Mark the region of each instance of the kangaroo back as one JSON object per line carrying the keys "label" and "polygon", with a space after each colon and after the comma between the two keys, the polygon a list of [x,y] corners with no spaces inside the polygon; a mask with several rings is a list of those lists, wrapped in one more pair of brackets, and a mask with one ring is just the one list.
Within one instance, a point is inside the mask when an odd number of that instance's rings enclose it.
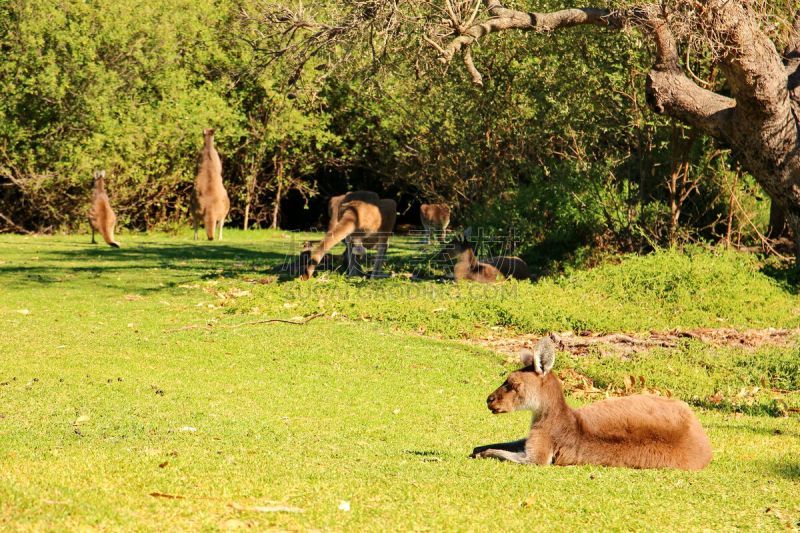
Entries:
{"label": "kangaroo back", "polygon": [[360,191],[353,191],[340,195],[332,197],[329,201],[328,207],[329,221],[328,231],[331,232],[334,228],[339,219],[340,210],[342,205],[354,200],[358,200],[375,203],[381,199],[376,192],[359,190]]}
{"label": "kangaroo back", "polygon": [[195,240],[197,236],[197,230],[200,220],[203,220],[208,240],[213,240],[216,228],[219,227],[219,237],[221,241],[224,222],[230,208],[230,201],[222,180],[222,164],[218,153],[214,145],[214,129],[205,129],[204,134],[204,145],[201,155],[198,171],[195,182],[194,198],[192,200],[193,215],[195,230]]}
{"label": "kangaroo back", "polygon": [[486,263],[496,268],[504,277],[522,280],[529,280],[531,277],[530,269],[524,260],[515,256],[497,256],[485,260]]}

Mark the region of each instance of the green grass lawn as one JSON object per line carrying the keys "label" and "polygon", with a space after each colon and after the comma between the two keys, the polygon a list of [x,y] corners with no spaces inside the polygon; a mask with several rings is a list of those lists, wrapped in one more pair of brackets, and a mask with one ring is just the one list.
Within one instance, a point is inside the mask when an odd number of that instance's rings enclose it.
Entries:
{"label": "green grass lawn", "polygon": [[[786,272],[763,268],[748,255],[712,251],[661,252],[555,278],[489,287],[401,279],[359,280],[324,273],[308,283],[276,278],[271,269],[299,247],[303,235],[227,230],[224,243],[193,242],[189,231],[177,236],[122,234],[120,250],[89,245],[87,235],[46,237],[0,236],[0,530],[108,529],[223,529],[249,526],[259,530],[709,530],[800,528],[800,358],[797,347],[716,347],[688,340],[675,349],[656,349],[625,360],[595,350],[584,357],[560,353],[555,369],[574,368],[602,387],[622,384],[627,375],[645,376],[649,387],[668,391],[694,405],[714,445],[714,462],[703,472],[645,471],[595,467],[536,467],[467,459],[473,446],[523,436],[530,421],[526,413],[491,416],[484,399],[516,365],[470,341],[479,337],[572,330],[638,333],[700,327],[800,328],[800,302]],[[397,240],[389,265],[394,271],[414,271],[413,242]],[[304,325],[253,322],[275,318],[297,320],[315,313],[325,313]],[[280,504],[303,512],[264,512],[258,508]],[[586,400],[576,395],[568,399],[575,406]],[[719,391],[724,401],[707,401]]]}

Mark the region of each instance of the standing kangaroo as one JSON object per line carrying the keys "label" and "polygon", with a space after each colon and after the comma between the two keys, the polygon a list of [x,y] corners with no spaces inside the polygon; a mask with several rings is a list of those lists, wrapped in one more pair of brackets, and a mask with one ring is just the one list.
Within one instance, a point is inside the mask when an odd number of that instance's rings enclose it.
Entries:
{"label": "standing kangaroo", "polygon": [[428,245],[433,240],[445,241],[446,230],[450,222],[450,210],[448,206],[444,204],[422,204],[420,207],[420,216],[422,225],[426,233],[426,238]]}
{"label": "standing kangaroo", "polygon": [[194,229],[194,240],[197,240],[199,221],[203,221],[208,240],[213,240],[217,225],[219,225],[218,240],[222,240],[224,222],[230,208],[230,201],[222,180],[222,167],[219,155],[214,146],[214,137],[215,129],[204,129],[204,146],[197,176],[195,182],[195,188],[192,200],[192,206]]}
{"label": "standing kangaroo", "polygon": [[711,444],[699,421],[689,407],[681,401],[653,396],[638,395],[604,400],[576,409],[570,408],[565,401],[560,381],[551,371],[555,358],[555,347],[549,337],[544,337],[536,346],[533,352],[523,351],[521,358],[524,368],[511,373],[503,384],[487,398],[487,406],[494,414],[522,410],[533,410],[532,426],[527,438],[512,442],[492,444],[475,448],[470,457],[493,458],[520,463],[547,465],[579,465],[586,464],[638,468],[674,468],[688,470],[701,470],[712,460]]}
{"label": "standing kangaroo", "polygon": [[109,198],[105,189],[105,178],[106,174],[105,170],[94,172],[94,186],[92,196],[92,204],[90,209],[89,218],[92,234],[91,244],[96,244],[95,235],[95,231],[100,232],[105,242],[115,248],[120,248],[119,244],[115,241],[114,232],[116,221],[116,216],[110,204]]}
{"label": "standing kangaroo", "polygon": [[317,246],[311,254],[311,261],[301,279],[306,280],[313,276],[314,271],[325,255],[333,246],[349,237],[353,244],[347,243],[348,248],[347,259],[347,275],[353,275],[356,271],[357,265],[351,248],[355,246],[370,248],[374,247],[378,250],[371,277],[377,277],[383,264],[388,246],[388,240],[394,228],[397,207],[395,200],[385,199],[374,201],[353,200],[340,205],[338,221],[333,228]]}

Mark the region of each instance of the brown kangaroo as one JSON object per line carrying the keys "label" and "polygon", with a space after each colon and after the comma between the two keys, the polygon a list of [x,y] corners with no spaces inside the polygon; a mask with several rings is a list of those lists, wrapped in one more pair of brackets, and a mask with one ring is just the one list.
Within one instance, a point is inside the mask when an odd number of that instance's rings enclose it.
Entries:
{"label": "brown kangaroo", "polygon": [[224,222],[230,208],[230,201],[222,180],[222,167],[219,155],[214,146],[214,137],[215,129],[204,129],[204,146],[197,176],[195,182],[195,188],[192,200],[192,206],[194,229],[194,239],[197,240],[199,221],[203,221],[208,240],[213,240],[217,225],[219,226],[218,240],[222,240]]}
{"label": "brown kangaroo", "polygon": [[95,172],[94,177],[94,187],[92,195],[92,204],[90,210],[89,217],[92,234],[91,244],[95,244],[95,230],[101,233],[106,243],[115,248],[120,248],[119,244],[115,241],[114,232],[116,221],[116,216],[110,204],[109,198],[105,189],[105,180],[106,172],[104,170]]}
{"label": "brown kangaroo", "polygon": [[426,239],[429,245],[433,239],[440,241],[444,241],[446,236],[446,230],[450,222],[450,208],[444,204],[422,204],[420,207],[420,216],[422,225],[426,233]]}
{"label": "brown kangaroo", "polygon": [[551,371],[555,358],[555,347],[549,337],[544,337],[536,346],[533,352],[523,351],[521,358],[524,368],[511,373],[503,384],[487,398],[487,406],[494,414],[522,410],[533,410],[532,426],[527,438],[512,442],[492,444],[475,448],[470,457],[493,458],[520,463],[547,465],[579,465],[586,464],[638,468],[673,468],[689,470],[701,470],[712,460],[711,444],[700,423],[688,405],[680,401],[653,396],[640,395],[604,400],[576,409],[570,408],[565,401],[560,381]]}
{"label": "brown kangaroo", "polygon": [[472,245],[468,240],[465,231],[465,236],[453,238],[445,247],[442,251],[439,256],[445,259],[456,260],[454,267],[454,277],[456,282],[467,281],[473,281],[481,283],[493,283],[503,279],[503,276],[499,269],[490,264],[484,263],[479,261],[476,256]]}
{"label": "brown kangaroo", "polygon": [[354,256],[353,247],[377,248],[377,253],[371,277],[377,277],[384,261],[389,239],[395,224],[397,207],[395,200],[385,199],[375,201],[354,200],[341,204],[339,211],[339,218],[332,231],[328,232],[323,240],[314,250],[311,255],[311,261],[301,279],[306,280],[313,276],[314,271],[325,255],[333,246],[349,237],[351,242],[346,243],[348,248],[347,259],[347,275],[353,275],[357,270],[357,263]]}
{"label": "brown kangaroo", "polygon": [[511,278],[521,280],[529,280],[531,277],[530,269],[524,260],[516,256],[499,256],[485,259],[485,263],[493,266],[506,278]]}

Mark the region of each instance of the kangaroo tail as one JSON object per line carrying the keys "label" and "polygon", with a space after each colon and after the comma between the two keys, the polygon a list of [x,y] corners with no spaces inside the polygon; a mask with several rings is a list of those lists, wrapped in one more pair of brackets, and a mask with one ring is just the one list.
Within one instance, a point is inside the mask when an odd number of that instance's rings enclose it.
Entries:
{"label": "kangaroo tail", "polygon": [[109,230],[109,229],[104,228],[101,232],[104,240],[108,245],[119,249],[119,244],[115,241],[113,233],[113,229]]}

